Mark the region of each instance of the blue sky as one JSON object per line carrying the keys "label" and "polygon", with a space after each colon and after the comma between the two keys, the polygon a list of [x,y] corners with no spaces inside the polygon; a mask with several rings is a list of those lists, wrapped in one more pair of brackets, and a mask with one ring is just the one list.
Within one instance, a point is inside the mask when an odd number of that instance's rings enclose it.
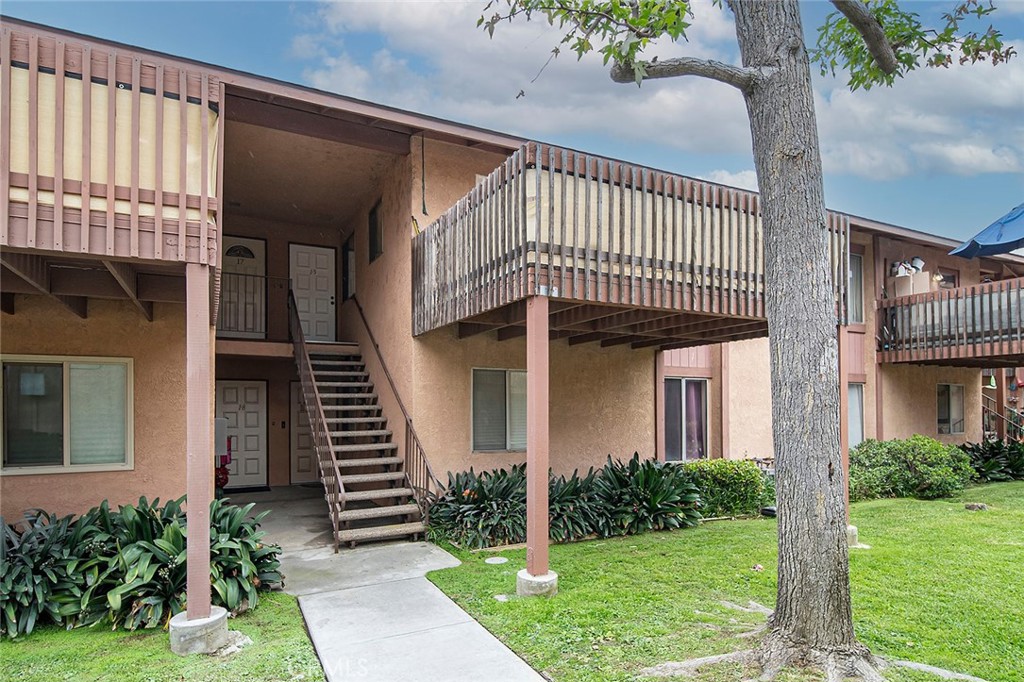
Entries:
{"label": "blue sky", "polygon": [[[492,41],[474,26],[484,2],[23,2],[4,0],[3,12],[12,16],[435,115],[740,186],[752,186],[753,178],[748,128],[742,98],[728,86],[692,79],[647,83],[641,88],[611,84],[599,60],[562,56],[532,82],[558,40],[557,31],[539,22],[501,27]],[[917,73],[892,88],[850,94],[840,81],[815,77],[827,199],[831,208],[948,236],[966,238],[1024,200],[1024,56],[1007,65],[963,67]],[[729,13],[698,0],[689,44],[659,46],[651,55],[693,54],[731,61],[738,59]],[[1002,0],[995,23],[1024,53],[1024,0]],[[809,36],[831,8],[826,2],[807,2],[803,17]],[[926,20],[953,6],[948,2],[913,2],[914,8]]]}

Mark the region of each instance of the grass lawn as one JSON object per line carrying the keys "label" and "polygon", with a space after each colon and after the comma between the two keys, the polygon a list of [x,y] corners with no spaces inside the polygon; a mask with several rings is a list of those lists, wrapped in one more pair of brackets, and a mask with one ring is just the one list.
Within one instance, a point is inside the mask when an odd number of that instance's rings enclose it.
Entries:
{"label": "grass lawn", "polygon": [[[560,575],[560,593],[552,599],[494,599],[495,594],[514,594],[515,572],[525,565],[525,550],[502,551],[511,561],[502,565],[484,564],[487,553],[458,552],[464,565],[430,574],[429,578],[527,661],[558,682],[636,679],[638,669],[658,663],[749,648],[750,642],[734,636],[764,621],[764,616],[727,609],[719,601],[773,605],[776,576],[775,521],[757,520],[712,523],[693,529],[551,547],[551,565]],[[997,682],[1024,682],[1024,481],[971,488],[962,499],[927,502],[907,499],[864,502],[853,506],[852,520],[871,549],[850,552],[854,615],[858,637],[878,654],[947,668]],[[722,665],[700,677],[704,682],[744,679],[738,665]],[[903,682],[934,682],[935,676],[891,668],[888,677]],[[967,512],[963,500],[987,502],[988,512]],[[807,679],[806,673],[791,672],[789,679]]]}
{"label": "grass lawn", "polygon": [[326,679],[307,634],[296,599],[283,593],[271,593],[262,596],[258,608],[252,612],[229,621],[229,628],[243,632],[254,642],[236,654],[223,659],[204,656],[180,657],[170,652],[167,631],[161,630],[112,632],[101,624],[96,627],[69,631],[53,627],[39,629],[19,641],[0,642],[0,679],[7,681],[22,680],[86,682],[116,680],[120,682],[155,682],[192,680],[204,682],[239,682],[300,680],[311,682]]}

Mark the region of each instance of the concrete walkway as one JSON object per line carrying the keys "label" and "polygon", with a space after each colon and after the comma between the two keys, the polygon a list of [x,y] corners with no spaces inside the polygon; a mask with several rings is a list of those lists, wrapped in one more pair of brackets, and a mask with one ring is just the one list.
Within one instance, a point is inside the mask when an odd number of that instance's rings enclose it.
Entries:
{"label": "concrete walkway", "polygon": [[270,540],[282,544],[282,570],[286,577],[286,592],[296,595],[318,655],[330,682],[353,680],[380,682],[493,682],[542,682],[543,678],[424,577],[428,571],[457,566],[460,561],[436,546],[423,542],[367,545],[334,553],[320,487],[279,488],[271,492],[237,495],[236,503],[257,502],[256,510],[273,509],[262,525]]}

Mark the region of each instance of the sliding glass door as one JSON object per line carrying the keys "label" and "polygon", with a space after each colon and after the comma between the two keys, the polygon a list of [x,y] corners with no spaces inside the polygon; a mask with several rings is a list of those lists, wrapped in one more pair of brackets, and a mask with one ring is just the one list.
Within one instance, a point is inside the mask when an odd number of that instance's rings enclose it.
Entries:
{"label": "sliding glass door", "polygon": [[665,378],[665,435],[666,461],[679,461],[708,457],[707,379]]}

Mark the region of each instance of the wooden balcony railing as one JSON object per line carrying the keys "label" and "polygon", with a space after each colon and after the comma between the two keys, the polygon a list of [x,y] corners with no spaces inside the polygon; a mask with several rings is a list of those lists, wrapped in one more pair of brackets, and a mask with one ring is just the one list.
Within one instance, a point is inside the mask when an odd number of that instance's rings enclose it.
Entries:
{"label": "wooden balcony railing", "polygon": [[217,264],[223,132],[222,85],[215,74],[187,63],[50,32],[5,23],[0,29],[0,246],[59,252],[77,255]]}
{"label": "wooden balcony railing", "polygon": [[[531,142],[522,147],[412,241],[414,334],[420,334],[473,316],[535,294],[580,301],[755,319],[764,319],[764,240],[757,194]],[[846,289],[849,278],[849,219],[830,211],[827,224],[832,235],[830,253],[840,323],[845,324]]]}
{"label": "wooden balcony railing", "polygon": [[878,301],[878,348],[880,362],[923,362],[961,364],[1000,358],[1009,359],[1024,353],[1024,327],[1022,321],[1024,306],[1024,277]]}

